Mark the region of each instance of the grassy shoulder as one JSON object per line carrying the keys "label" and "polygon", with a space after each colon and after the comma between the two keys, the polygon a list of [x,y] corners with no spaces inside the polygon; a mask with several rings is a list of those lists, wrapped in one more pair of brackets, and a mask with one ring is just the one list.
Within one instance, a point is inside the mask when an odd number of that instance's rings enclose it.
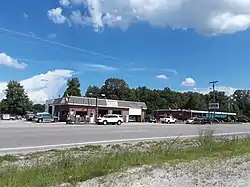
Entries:
{"label": "grassy shoulder", "polygon": [[[72,154],[72,150],[64,152],[57,152],[61,158],[48,165],[35,165],[31,167],[25,167],[21,169],[17,169],[16,167],[8,167],[0,171],[0,186],[9,187],[18,187],[23,186],[27,187],[42,186],[50,186],[67,182],[74,184],[96,177],[102,176],[125,169],[132,167],[146,165],[155,165],[169,163],[185,162],[199,159],[204,157],[214,159],[242,155],[250,153],[250,138],[241,138],[243,139],[234,138],[230,140],[217,140],[212,137],[212,132],[201,132],[201,136],[197,139],[193,140],[179,140],[177,139],[170,142],[160,142],[150,145],[146,151],[141,151],[138,149],[131,150],[123,149],[118,146],[120,151],[116,151],[111,153],[104,152],[98,147],[90,147],[91,150],[95,150],[100,155],[97,157],[91,157],[83,160],[77,157],[77,158]],[[179,147],[174,145],[179,143],[179,141],[183,141],[185,143],[192,141],[196,146]],[[142,147],[148,145],[148,143],[140,143],[136,146]],[[79,149],[75,151],[85,151],[88,149],[83,150]],[[111,150],[117,148],[111,146]]]}

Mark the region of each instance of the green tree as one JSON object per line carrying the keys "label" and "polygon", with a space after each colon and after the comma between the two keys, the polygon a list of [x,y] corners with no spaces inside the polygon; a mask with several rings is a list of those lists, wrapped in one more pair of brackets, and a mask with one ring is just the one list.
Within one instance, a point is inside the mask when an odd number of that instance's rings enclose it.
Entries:
{"label": "green tree", "polygon": [[39,104],[34,104],[32,107],[32,111],[36,113],[39,112],[44,112],[45,110],[45,105]]}
{"label": "green tree", "polygon": [[122,79],[114,78],[110,78],[106,80],[104,85],[102,86],[101,91],[101,92],[105,94],[107,98],[111,99],[115,99],[126,100],[129,98],[129,87],[127,83]]}
{"label": "green tree", "polygon": [[64,93],[64,96],[68,95],[71,96],[81,96],[80,82],[79,78],[75,77],[76,78],[69,79],[67,82],[67,88]]}
{"label": "green tree", "polygon": [[86,94],[85,92],[85,96],[90,97],[95,97],[99,95],[100,93],[101,92],[99,87],[95,86],[89,86],[87,89]]}
{"label": "green tree", "polygon": [[6,97],[7,98],[2,101],[3,102],[5,106],[6,112],[13,114],[20,115],[24,115],[28,109],[29,110],[31,107],[32,103],[29,99],[22,85],[16,81],[11,81],[7,84],[7,88],[5,91]]}
{"label": "green tree", "polygon": [[184,93],[183,96],[186,96],[186,102],[182,108],[186,109],[201,110],[207,110],[207,103],[205,99],[205,96],[199,93],[187,92],[189,93]]}
{"label": "green tree", "polygon": [[6,101],[6,99],[3,99],[0,103],[0,114],[3,113],[7,113],[8,111],[8,105]]}

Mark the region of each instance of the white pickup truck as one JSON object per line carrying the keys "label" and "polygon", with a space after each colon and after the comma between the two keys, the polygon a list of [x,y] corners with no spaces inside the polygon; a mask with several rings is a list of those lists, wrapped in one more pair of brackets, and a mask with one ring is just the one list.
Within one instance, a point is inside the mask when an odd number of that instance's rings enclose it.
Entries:
{"label": "white pickup truck", "polygon": [[177,121],[178,120],[171,116],[168,117],[162,118],[160,119],[161,123],[169,123],[167,124],[172,123],[176,123]]}

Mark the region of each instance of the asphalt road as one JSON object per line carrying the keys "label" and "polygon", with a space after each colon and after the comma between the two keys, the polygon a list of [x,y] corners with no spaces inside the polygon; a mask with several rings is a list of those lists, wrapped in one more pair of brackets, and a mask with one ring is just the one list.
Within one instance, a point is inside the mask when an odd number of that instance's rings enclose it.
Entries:
{"label": "asphalt road", "polygon": [[[19,152],[25,152],[64,147],[71,147],[76,145],[97,144],[101,144],[120,142],[127,142],[147,140],[170,138],[174,136],[189,136],[198,135],[199,129],[209,127],[210,125],[202,126],[182,124],[175,124],[169,125],[140,123],[142,124],[124,124],[120,126],[112,125],[105,126],[91,125],[67,126],[63,124],[40,124],[20,122],[0,122],[0,154]],[[245,132],[250,133],[250,124],[221,124],[219,125],[212,125],[212,127],[216,134],[223,133],[240,133]]]}

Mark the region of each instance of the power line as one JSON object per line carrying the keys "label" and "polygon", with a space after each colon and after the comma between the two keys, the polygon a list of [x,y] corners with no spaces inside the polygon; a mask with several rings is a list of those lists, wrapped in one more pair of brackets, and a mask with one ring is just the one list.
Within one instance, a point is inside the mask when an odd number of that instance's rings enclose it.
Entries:
{"label": "power line", "polygon": [[118,61],[122,61],[122,60],[116,57],[104,54],[91,51],[87,50],[81,48],[66,44],[62,43],[49,40],[44,39],[39,37],[37,37],[33,35],[23,33],[8,29],[1,27],[0,26],[0,30],[6,32],[16,34],[20,36],[24,36],[27,37],[40,41],[54,45],[56,45],[67,48],[78,51],[89,54],[94,55],[100,56],[106,58],[112,59]]}

